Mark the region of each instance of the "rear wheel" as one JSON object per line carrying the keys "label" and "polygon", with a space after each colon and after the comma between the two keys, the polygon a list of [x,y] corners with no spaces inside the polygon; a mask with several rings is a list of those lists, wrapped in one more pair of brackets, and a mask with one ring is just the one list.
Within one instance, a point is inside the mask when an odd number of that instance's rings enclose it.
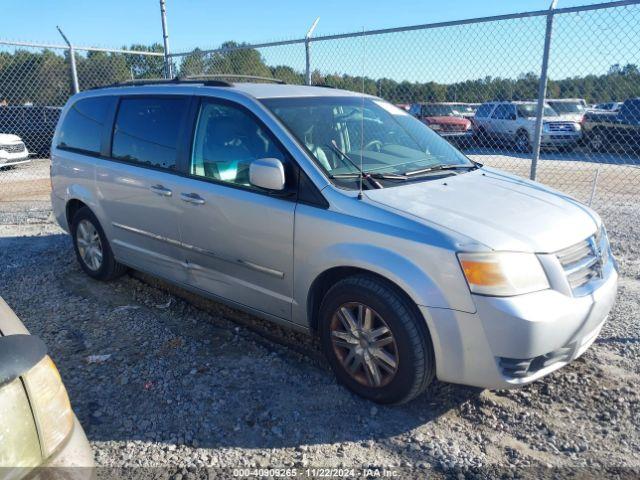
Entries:
{"label": "rear wheel", "polygon": [[514,142],[514,146],[516,151],[520,153],[527,153],[531,152],[531,146],[528,133],[523,130],[521,130],[516,133],[516,136]]}
{"label": "rear wheel", "polygon": [[431,340],[424,319],[406,297],[388,282],[371,275],[359,275],[342,280],[332,287],[326,295],[320,308],[320,331],[322,347],[333,370],[340,382],[359,395],[379,403],[402,403],[410,400],[424,391],[435,375],[435,364]]}
{"label": "rear wheel", "polygon": [[607,145],[606,138],[603,133],[599,130],[595,130],[590,134],[588,141],[589,149],[593,152],[605,152]]}
{"label": "rear wheel", "polygon": [[74,247],[78,261],[86,274],[96,279],[105,281],[114,279],[120,276],[126,272],[127,268],[116,261],[108,241],[101,227],[99,222],[91,210],[87,207],[82,207],[75,213],[71,225],[71,231]]}

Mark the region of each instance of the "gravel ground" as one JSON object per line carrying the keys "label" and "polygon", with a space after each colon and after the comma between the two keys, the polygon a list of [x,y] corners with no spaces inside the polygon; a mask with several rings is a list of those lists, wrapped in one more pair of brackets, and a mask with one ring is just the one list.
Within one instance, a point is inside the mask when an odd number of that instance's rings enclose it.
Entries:
{"label": "gravel ground", "polygon": [[405,406],[381,407],[356,397],[337,384],[314,341],[135,273],[108,284],[91,281],[77,266],[68,237],[46,217],[46,205],[36,204],[34,211],[0,209],[0,293],[33,333],[43,337],[61,372],[75,410],[92,445],[102,478],[120,475],[189,478],[233,475],[233,468],[268,467],[294,468],[306,475],[306,468],[335,467],[353,468],[380,467],[403,478],[502,478],[612,477],[637,478],[640,474],[640,329],[640,210],[635,202],[623,203],[602,211],[622,273],[617,304],[596,343],[581,359],[533,384],[517,390],[483,391],[435,382],[429,392]]}

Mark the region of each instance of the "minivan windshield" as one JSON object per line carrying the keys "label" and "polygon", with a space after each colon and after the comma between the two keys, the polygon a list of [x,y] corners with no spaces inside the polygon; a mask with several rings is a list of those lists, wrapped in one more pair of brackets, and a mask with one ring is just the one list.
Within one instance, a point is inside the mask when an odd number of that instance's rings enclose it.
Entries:
{"label": "minivan windshield", "polygon": [[461,153],[424,124],[405,111],[385,101],[370,97],[350,97],[328,96],[324,97],[271,98],[261,100],[283,123],[334,181],[349,188],[357,188],[360,170],[383,181],[408,181],[407,174],[413,179],[419,176],[414,174],[433,169],[446,168],[452,165],[471,168],[475,165]]}

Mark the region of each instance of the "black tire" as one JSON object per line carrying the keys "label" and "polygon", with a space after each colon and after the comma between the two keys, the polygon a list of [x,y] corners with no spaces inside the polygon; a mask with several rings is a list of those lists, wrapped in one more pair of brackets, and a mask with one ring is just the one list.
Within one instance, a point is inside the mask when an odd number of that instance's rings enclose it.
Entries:
{"label": "black tire", "polygon": [[519,130],[516,134],[514,141],[514,148],[516,152],[521,153],[530,153],[532,149],[528,133],[524,130]]}
{"label": "black tire", "polygon": [[592,131],[588,138],[587,142],[589,147],[590,151],[598,153],[604,152],[608,149],[608,144],[606,135],[598,129]]}
{"label": "black tire", "polygon": [[[91,210],[87,207],[81,207],[75,214],[71,223],[71,232],[73,244],[77,259],[81,267],[86,274],[95,279],[103,281],[109,281],[117,278],[123,275],[127,271],[127,267],[116,261],[108,241],[98,220]],[[102,250],[102,259],[98,268],[92,268],[83,257],[80,251],[78,239],[78,229],[81,222],[89,222],[95,229],[99,237]]]}
{"label": "black tire", "polygon": [[568,145],[560,147],[559,146],[558,151],[561,153],[571,153],[575,150],[576,146],[577,145]]}
{"label": "black tire", "polygon": [[479,146],[482,147],[486,146],[488,142],[488,137],[486,131],[481,127],[480,127],[474,132],[473,137],[474,143]]}
{"label": "black tire", "polygon": [[[385,404],[397,404],[409,401],[423,392],[435,376],[435,363],[432,342],[424,319],[415,305],[391,283],[372,275],[363,274],[344,279],[335,284],[326,294],[320,307],[319,315],[320,337],[323,350],[339,382],[357,394],[378,403]],[[390,330],[394,340],[395,352],[397,356],[397,368],[389,383],[382,386],[367,386],[356,380],[342,364],[332,342],[331,322],[340,307],[353,302],[360,303],[370,308],[382,318]]]}

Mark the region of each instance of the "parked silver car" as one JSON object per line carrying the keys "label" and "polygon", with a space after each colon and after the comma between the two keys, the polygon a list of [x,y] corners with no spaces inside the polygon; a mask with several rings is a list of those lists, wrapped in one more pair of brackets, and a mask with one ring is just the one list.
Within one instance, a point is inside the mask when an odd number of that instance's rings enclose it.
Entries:
{"label": "parked silver car", "polygon": [[81,268],[94,279],[109,280],[133,267],[286,326],[317,334],[338,379],[356,393],[384,404],[407,401],[426,389],[432,379],[490,388],[524,385],[557,369],[582,354],[596,338],[614,302],[618,275],[601,218],[586,206],[547,187],[474,163],[411,115],[379,98],[326,88],[253,83],[230,83],[220,80],[171,81],[105,88],[74,95],[64,108],[52,145],[52,200],[56,219],[71,234]]}
{"label": "parked silver car", "polygon": [[[516,151],[524,153],[531,151],[533,145],[532,140],[535,136],[535,129],[537,106],[537,102],[517,101],[515,102],[490,102],[482,104],[477,110],[473,119],[476,139],[479,143],[489,143],[493,146],[513,145]],[[558,114],[549,104],[545,104],[543,110],[543,124],[541,138],[541,147],[550,148],[557,148],[564,151],[571,151],[578,143],[582,136],[580,120],[573,117],[568,118]]]}

